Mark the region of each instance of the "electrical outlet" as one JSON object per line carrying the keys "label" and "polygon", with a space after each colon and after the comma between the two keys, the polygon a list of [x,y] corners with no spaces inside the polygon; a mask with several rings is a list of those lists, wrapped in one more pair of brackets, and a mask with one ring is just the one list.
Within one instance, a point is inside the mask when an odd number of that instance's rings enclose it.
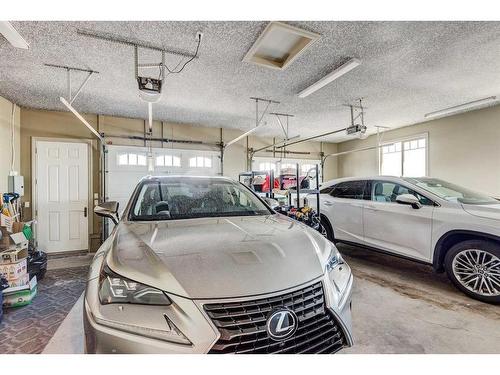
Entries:
{"label": "electrical outlet", "polygon": [[25,202],[24,203],[24,207],[26,208],[30,208],[30,203],[31,202],[27,201]]}

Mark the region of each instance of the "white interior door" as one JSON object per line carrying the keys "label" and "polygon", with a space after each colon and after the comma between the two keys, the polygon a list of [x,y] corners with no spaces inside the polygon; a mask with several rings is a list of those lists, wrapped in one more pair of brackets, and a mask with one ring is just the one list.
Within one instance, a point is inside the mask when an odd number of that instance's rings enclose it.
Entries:
{"label": "white interior door", "polygon": [[89,176],[88,143],[36,141],[36,215],[37,219],[36,234],[40,248],[50,253],[88,249],[88,200]]}

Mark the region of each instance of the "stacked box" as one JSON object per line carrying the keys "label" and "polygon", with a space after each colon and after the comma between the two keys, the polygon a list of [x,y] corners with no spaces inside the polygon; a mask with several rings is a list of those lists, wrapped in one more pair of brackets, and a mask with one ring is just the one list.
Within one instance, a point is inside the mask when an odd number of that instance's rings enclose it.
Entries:
{"label": "stacked box", "polygon": [[3,316],[3,292],[4,291],[0,290],[0,323],[2,322]]}
{"label": "stacked box", "polygon": [[27,305],[31,303],[32,299],[36,296],[37,292],[37,280],[34,276],[27,285],[16,287],[9,287],[3,291],[3,302],[2,306],[5,308],[18,307]]}
{"label": "stacked box", "polygon": [[[13,228],[13,233],[8,235],[9,239],[9,243],[3,243],[0,252],[0,275],[7,279],[9,287],[3,290],[2,307],[9,307],[22,306],[30,303],[32,299],[36,294],[36,278],[30,279],[27,268],[28,248],[28,243],[22,231],[23,226],[22,223],[14,223]],[[4,234],[4,229],[1,234]]]}
{"label": "stacked box", "polygon": [[25,276],[27,272],[27,259],[25,258],[16,262],[10,263],[0,263],[0,275],[4,276],[8,281],[13,281],[21,278]]}

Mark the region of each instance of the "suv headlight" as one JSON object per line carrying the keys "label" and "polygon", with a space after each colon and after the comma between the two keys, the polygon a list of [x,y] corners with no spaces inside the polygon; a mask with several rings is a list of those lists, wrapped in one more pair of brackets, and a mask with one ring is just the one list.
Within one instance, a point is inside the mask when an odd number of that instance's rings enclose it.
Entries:
{"label": "suv headlight", "polygon": [[[99,283],[99,301],[104,305],[116,303],[123,304],[134,304],[160,306],[167,306],[173,303],[164,292],[160,290],[131,280],[116,274],[105,264],[101,271]],[[159,329],[131,324],[117,319],[110,320],[101,316],[94,316],[95,321],[99,324],[134,334],[184,345],[192,345],[188,338],[179,330],[168,316],[164,313],[166,325],[165,329]]]}
{"label": "suv headlight", "polygon": [[128,303],[132,304],[155,305],[170,305],[171,301],[161,290],[133,281],[116,274],[105,265],[102,270],[100,278],[99,289],[99,297],[101,304],[119,303],[124,304]]}
{"label": "suv headlight", "polygon": [[334,245],[331,246],[331,251],[330,256],[326,264],[326,268],[327,272],[331,272],[337,265],[345,263],[340,253]]}

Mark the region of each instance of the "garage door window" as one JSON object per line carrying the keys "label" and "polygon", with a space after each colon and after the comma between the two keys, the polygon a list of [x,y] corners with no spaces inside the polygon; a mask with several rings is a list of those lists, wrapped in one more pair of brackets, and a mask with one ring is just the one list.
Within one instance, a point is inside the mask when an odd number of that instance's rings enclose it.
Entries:
{"label": "garage door window", "polygon": [[118,154],[118,165],[125,166],[123,165],[138,166],[145,166],[147,162],[146,155],[144,154],[128,153]]}
{"label": "garage door window", "polygon": [[212,162],[211,158],[199,156],[195,157],[193,157],[189,159],[189,166],[192,168],[211,168],[212,166]]}
{"label": "garage door window", "polygon": [[427,137],[425,136],[395,142],[383,145],[380,150],[380,171],[381,175],[395,176],[416,177],[426,176],[427,172],[426,168],[427,164]]}
{"label": "garage door window", "polygon": [[181,161],[180,157],[171,155],[161,155],[156,158],[156,164],[157,166],[176,167],[180,167],[181,165]]}

